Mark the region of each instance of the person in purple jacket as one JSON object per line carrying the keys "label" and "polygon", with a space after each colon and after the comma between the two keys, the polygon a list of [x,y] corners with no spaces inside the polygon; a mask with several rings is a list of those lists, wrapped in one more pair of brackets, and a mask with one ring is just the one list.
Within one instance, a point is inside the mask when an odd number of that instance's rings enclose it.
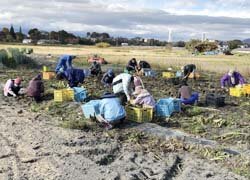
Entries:
{"label": "person in purple jacket", "polygon": [[244,78],[243,77],[240,73],[233,70],[231,70],[221,78],[221,88],[224,89],[226,85],[229,87],[235,87],[236,85],[240,85],[242,86],[245,82]]}

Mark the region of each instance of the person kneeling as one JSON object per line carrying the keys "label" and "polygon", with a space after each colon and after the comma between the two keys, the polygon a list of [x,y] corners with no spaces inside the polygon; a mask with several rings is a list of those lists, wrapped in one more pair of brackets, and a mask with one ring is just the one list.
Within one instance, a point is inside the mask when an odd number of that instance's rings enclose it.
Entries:
{"label": "person kneeling", "polygon": [[21,88],[21,83],[22,81],[20,77],[15,78],[17,79],[9,79],[6,83],[4,87],[4,96],[11,96],[15,97],[19,95],[19,92]]}
{"label": "person kneeling", "polygon": [[136,99],[134,100],[130,100],[131,104],[138,105],[140,105],[145,108],[154,108],[156,104],[156,103],[153,97],[147,90],[142,88],[142,86],[137,86],[134,93],[132,94],[136,96]]}
{"label": "person kneeling", "polygon": [[192,89],[187,85],[186,81],[183,81],[182,84],[181,88],[179,89],[179,93],[181,101],[183,104],[188,105],[188,104],[191,105],[195,104],[198,100],[199,96],[197,92],[193,92],[192,94]]}
{"label": "person kneeling", "polygon": [[100,114],[96,115],[96,119],[100,122],[103,123],[106,129],[110,129],[115,125],[123,122],[125,119],[126,114],[125,109],[121,104],[119,98],[118,98],[113,94],[109,93],[105,93],[102,97],[102,99],[100,103],[99,113]]}
{"label": "person kneeling", "polygon": [[37,103],[41,101],[42,99],[41,100],[41,95],[44,91],[44,85],[42,79],[41,74],[39,74],[33,78],[29,83],[28,89],[27,90],[27,94],[29,97],[33,97]]}

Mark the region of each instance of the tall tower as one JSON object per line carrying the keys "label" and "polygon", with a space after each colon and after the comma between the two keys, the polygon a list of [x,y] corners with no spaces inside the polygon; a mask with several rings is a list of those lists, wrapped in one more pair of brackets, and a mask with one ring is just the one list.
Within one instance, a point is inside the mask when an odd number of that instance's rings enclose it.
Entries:
{"label": "tall tower", "polygon": [[204,31],[202,34],[202,42],[206,41],[206,35]]}
{"label": "tall tower", "polygon": [[172,41],[172,31],[173,30],[169,29],[168,38],[168,43],[171,43]]}

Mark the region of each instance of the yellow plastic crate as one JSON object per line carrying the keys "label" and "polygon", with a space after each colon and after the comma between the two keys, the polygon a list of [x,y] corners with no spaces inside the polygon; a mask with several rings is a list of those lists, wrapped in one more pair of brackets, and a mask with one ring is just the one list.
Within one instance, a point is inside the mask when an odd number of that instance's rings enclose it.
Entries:
{"label": "yellow plastic crate", "polygon": [[197,72],[193,73],[192,73],[187,77],[193,79],[194,77],[194,73],[195,75],[195,76],[198,80],[200,78],[200,74]]}
{"label": "yellow plastic crate", "polygon": [[43,72],[49,72],[50,70],[51,69],[47,66],[43,66]]}
{"label": "yellow plastic crate", "polygon": [[175,77],[175,73],[173,72],[162,72],[162,77],[167,78],[174,78]]}
{"label": "yellow plastic crate", "polygon": [[59,90],[54,90],[54,101],[57,102],[70,101],[74,100],[74,90],[72,89],[63,89]]}
{"label": "yellow plastic crate", "polygon": [[127,118],[128,120],[133,121],[140,123],[144,122],[148,122],[152,121],[153,117],[153,108],[140,108],[136,107],[126,106],[126,110]]}
{"label": "yellow plastic crate", "polygon": [[54,90],[54,101],[57,102],[63,102],[65,100],[63,90]]}
{"label": "yellow plastic crate", "polygon": [[65,100],[69,101],[74,100],[74,90],[72,89],[64,89],[63,91],[65,98]]}
{"label": "yellow plastic crate", "polygon": [[230,88],[229,92],[230,96],[239,97],[244,96],[245,92],[244,94],[244,89],[242,88]]}
{"label": "yellow plastic crate", "polygon": [[55,77],[55,73],[53,72],[43,72],[43,79],[45,80],[49,80],[54,78]]}
{"label": "yellow plastic crate", "polygon": [[250,84],[247,84],[243,86],[244,92],[245,94],[250,95]]}

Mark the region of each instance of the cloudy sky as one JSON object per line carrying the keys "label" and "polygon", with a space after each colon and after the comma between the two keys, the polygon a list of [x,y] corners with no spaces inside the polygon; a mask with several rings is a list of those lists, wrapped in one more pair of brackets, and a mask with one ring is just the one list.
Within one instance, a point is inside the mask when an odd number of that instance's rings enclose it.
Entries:
{"label": "cloudy sky", "polygon": [[114,36],[132,37],[139,36],[147,38],[154,38],[167,40],[169,28],[173,31],[173,40],[186,40],[192,38],[201,38],[203,32],[206,34],[207,38],[224,40],[235,39],[243,39],[250,38],[250,0],[41,0],[6,0],[1,2],[0,11],[0,27],[9,26],[12,24],[17,28],[21,25],[23,29],[28,29],[34,27],[44,30],[59,30],[63,29],[84,36],[88,31],[107,32]]}

